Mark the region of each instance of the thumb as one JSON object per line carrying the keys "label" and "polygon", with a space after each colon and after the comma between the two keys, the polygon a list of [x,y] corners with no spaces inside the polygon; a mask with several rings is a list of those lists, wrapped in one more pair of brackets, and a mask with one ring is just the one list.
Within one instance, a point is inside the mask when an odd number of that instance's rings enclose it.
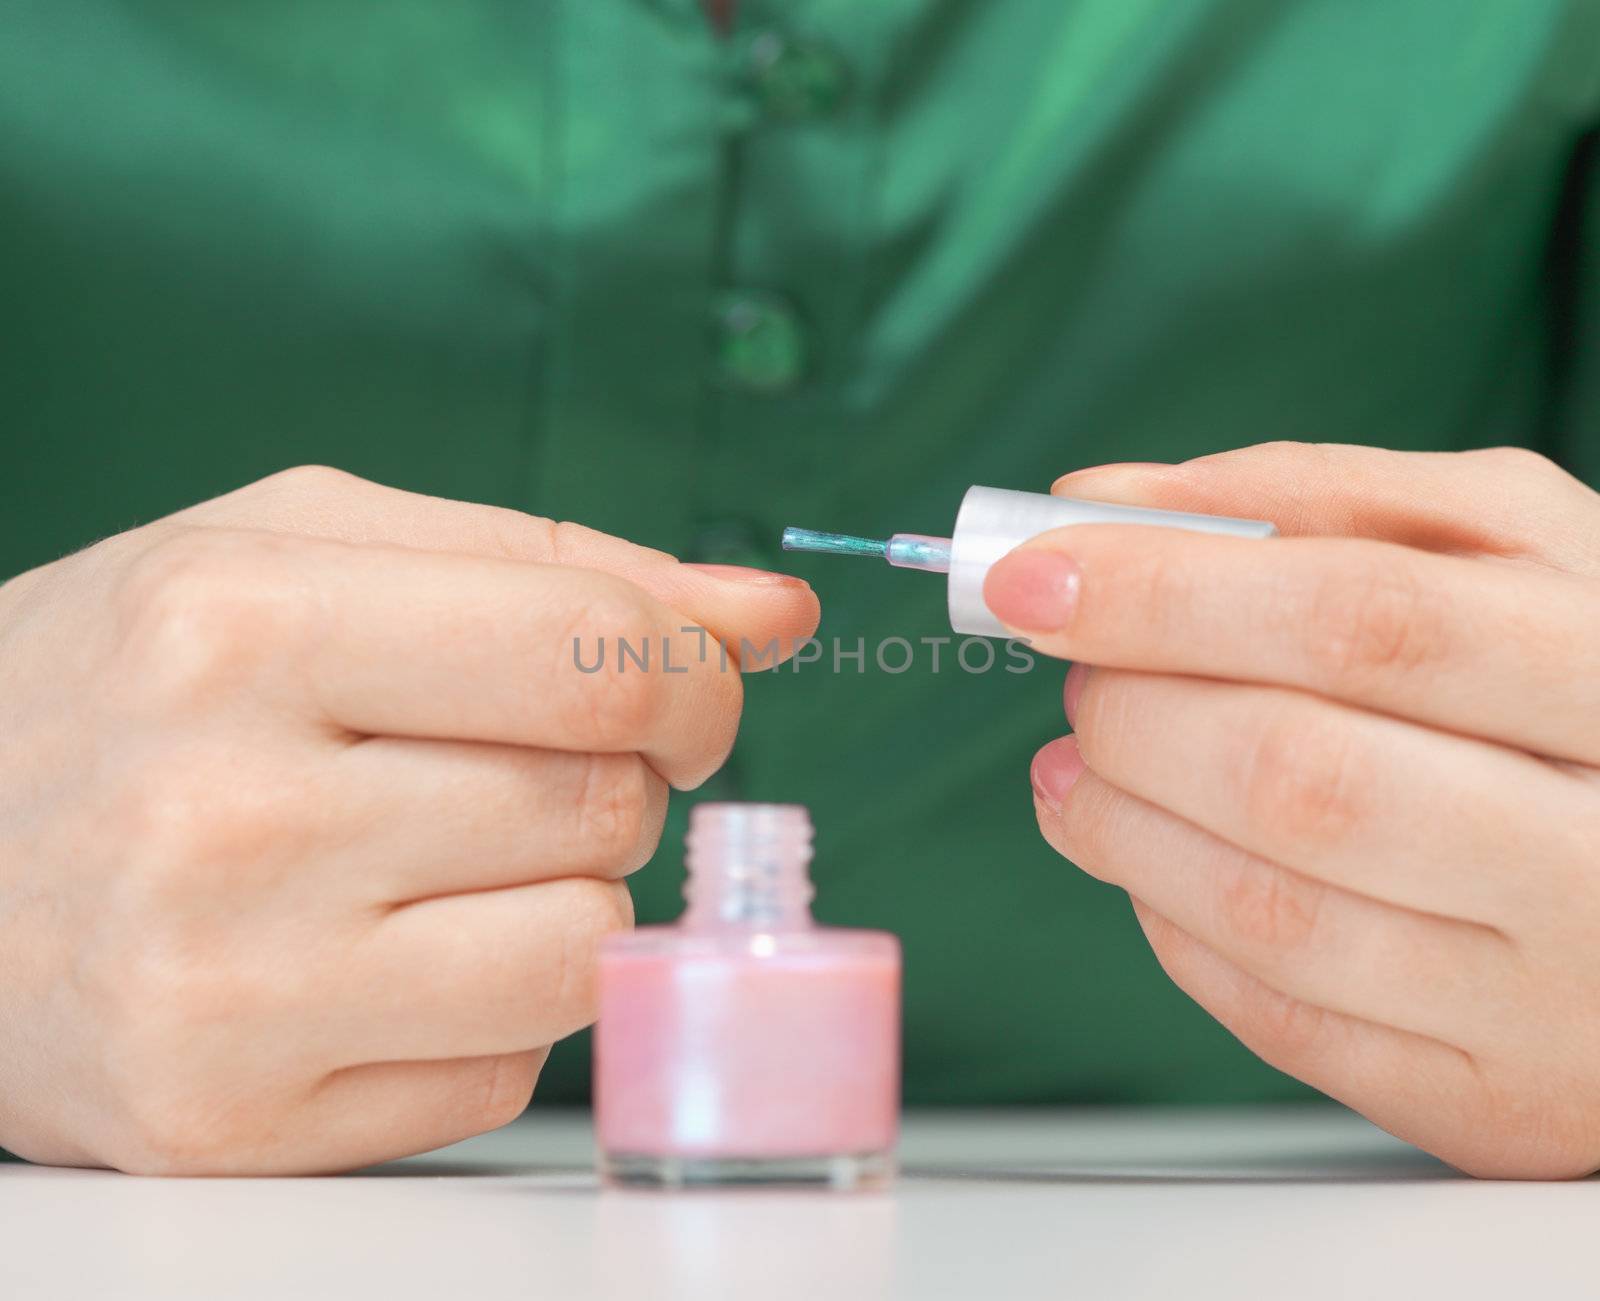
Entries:
{"label": "thumb", "polygon": [[177,523],[263,529],[365,544],[394,545],[600,570],[630,581],[714,635],[736,657],[748,646],[752,665],[766,668],[791,656],[798,641],[814,633],[821,614],[816,596],[803,580],[782,574],[730,566],[682,564],[671,555],[575,523],[561,522],[511,509],[418,494],[381,485],[335,469],[310,465],[284,471],[171,516]]}
{"label": "thumb", "polygon": [[706,628],[744,668],[769,669],[793,656],[800,642],[814,634],[820,618],[820,604],[806,581],[787,574],[740,566],[682,563],[653,551],[648,561],[626,561],[618,569],[594,564],[636,584],[670,607],[684,614],[689,622]]}

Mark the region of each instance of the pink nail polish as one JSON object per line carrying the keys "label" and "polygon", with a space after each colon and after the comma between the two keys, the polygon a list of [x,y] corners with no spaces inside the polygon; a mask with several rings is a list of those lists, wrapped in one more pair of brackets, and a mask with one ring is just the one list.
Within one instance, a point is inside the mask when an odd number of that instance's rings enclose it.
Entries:
{"label": "pink nail polish", "polygon": [[1036,794],[1049,804],[1060,805],[1086,768],[1075,736],[1067,736],[1049,742],[1036,753],[1030,772],[1031,781]]}
{"label": "pink nail polish", "polygon": [[1009,628],[1027,632],[1053,632],[1065,629],[1076,609],[1080,584],[1080,570],[1073,558],[1053,550],[1025,547],[1006,554],[991,567],[984,582],[983,597],[990,612]]}
{"label": "pink nail polish", "polygon": [[693,808],[688,839],[687,908],[677,924],[609,936],[600,959],[600,1014],[595,1033],[595,1111],[602,1172],[614,1183],[665,1186],[735,1183],[809,1183],[845,1188],[879,1185],[892,1176],[899,1104],[900,947],[896,937],[882,932],[818,927],[810,916],[811,821],[799,805],[708,803]]}

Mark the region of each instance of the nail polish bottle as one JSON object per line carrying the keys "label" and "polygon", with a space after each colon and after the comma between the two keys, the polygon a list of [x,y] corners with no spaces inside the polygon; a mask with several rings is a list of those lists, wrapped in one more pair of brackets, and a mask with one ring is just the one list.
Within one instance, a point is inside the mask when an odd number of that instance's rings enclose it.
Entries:
{"label": "nail polish bottle", "polygon": [[810,917],[812,827],[807,810],[799,805],[704,803],[692,809],[688,839],[686,908],[676,925],[649,927],[608,937],[600,959],[600,1014],[594,1037],[596,1126],[602,1172],[612,1183],[665,1186],[738,1183],[805,1183],[850,1188],[878,1185],[892,1176],[899,1104],[900,950],[897,938],[884,932],[820,927]]}

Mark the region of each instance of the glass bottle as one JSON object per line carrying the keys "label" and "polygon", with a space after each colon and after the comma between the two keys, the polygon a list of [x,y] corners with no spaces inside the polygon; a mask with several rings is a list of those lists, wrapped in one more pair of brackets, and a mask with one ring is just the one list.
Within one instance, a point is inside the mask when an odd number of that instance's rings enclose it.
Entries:
{"label": "glass bottle", "polygon": [[891,1177],[898,1122],[900,1045],[900,948],[896,937],[883,932],[819,927],[810,916],[811,821],[799,805],[708,803],[693,808],[688,837],[687,908],[675,925],[648,927],[608,937],[600,958],[600,1013],[594,1039],[596,1124],[602,1171],[612,1183],[660,1185],[757,1182],[814,1183],[844,1188],[871,1186]]}

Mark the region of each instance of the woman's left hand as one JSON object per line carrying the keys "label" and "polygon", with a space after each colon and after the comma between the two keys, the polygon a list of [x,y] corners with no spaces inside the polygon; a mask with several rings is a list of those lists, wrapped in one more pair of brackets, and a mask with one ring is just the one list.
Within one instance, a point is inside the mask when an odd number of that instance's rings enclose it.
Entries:
{"label": "woman's left hand", "polygon": [[1275,520],[1286,537],[1261,541],[1130,526],[1078,526],[1037,537],[992,568],[985,595],[994,613],[1041,652],[1077,661],[1064,691],[1074,735],[1048,743],[1032,764],[1037,814],[1048,842],[1087,872],[1127,890],[1155,954],[1175,981],[1261,1057],[1467,1172],[1487,1177],[1572,1178],[1600,1168],[1600,497],[1537,455],[1512,448],[1456,454],[1406,454],[1351,447],[1272,444],[1173,466],[1110,466],[1066,476],[1060,495]]}

